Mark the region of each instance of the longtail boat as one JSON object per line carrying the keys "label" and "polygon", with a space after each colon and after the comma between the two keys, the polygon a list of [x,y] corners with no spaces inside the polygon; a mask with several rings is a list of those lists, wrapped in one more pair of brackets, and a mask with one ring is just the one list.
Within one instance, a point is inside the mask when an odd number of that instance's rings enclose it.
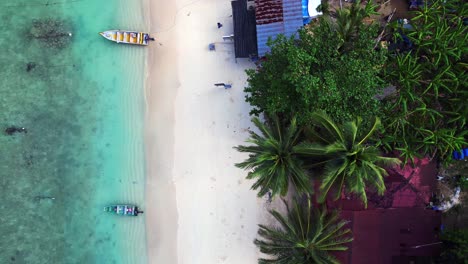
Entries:
{"label": "longtail boat", "polygon": [[143,212],[144,211],[139,211],[137,206],[133,205],[110,205],[104,207],[104,212],[108,212],[112,214],[120,215],[125,216],[138,216],[138,214],[142,214]]}
{"label": "longtail boat", "polygon": [[120,30],[107,30],[109,31],[100,32],[99,34],[105,38],[111,41],[118,43],[141,45],[145,46],[148,45],[150,40],[154,40],[155,39],[150,37],[149,33],[139,32]]}

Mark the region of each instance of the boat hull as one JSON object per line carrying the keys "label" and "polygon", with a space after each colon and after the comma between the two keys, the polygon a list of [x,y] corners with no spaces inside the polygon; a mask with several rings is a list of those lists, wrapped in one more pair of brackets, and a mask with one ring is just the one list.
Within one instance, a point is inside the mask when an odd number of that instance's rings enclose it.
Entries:
{"label": "boat hull", "polygon": [[139,32],[134,31],[116,30],[107,30],[109,31],[100,32],[99,34],[105,38],[111,41],[121,44],[121,43],[126,44],[136,45],[147,46],[149,43],[150,38],[149,33]]}
{"label": "boat hull", "polygon": [[124,205],[109,205],[104,207],[104,212],[106,212],[117,215],[124,216],[139,216],[137,215],[143,213],[143,211],[139,211],[138,207],[134,205],[128,205],[122,204]]}

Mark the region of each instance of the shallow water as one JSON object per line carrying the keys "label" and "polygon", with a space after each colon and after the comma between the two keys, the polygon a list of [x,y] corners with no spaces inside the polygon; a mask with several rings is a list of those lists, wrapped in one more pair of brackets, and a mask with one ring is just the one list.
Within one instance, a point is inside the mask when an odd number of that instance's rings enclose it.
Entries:
{"label": "shallow water", "polygon": [[[2,200],[0,207],[0,263],[146,263],[144,218],[121,218],[103,214],[102,208],[105,204],[117,202],[135,203],[144,208],[144,155],[142,137],[144,103],[143,94],[144,48],[121,46],[105,40],[96,33],[106,29],[124,28],[145,30],[139,1],[110,0],[54,1],[28,1],[0,0],[0,26],[2,30],[0,41],[0,127],[2,131],[9,126],[25,127],[28,131],[10,136],[0,132],[0,196]],[[64,21],[64,31],[74,34],[66,42],[66,46],[58,48],[49,46],[41,39],[31,37],[33,22],[45,18]],[[46,199],[38,200],[35,196],[53,196],[55,200]]]}

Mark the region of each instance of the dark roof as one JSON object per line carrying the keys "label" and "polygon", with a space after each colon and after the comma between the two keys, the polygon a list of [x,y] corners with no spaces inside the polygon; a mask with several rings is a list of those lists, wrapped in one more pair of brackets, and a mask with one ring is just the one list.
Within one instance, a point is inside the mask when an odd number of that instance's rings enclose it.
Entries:
{"label": "dark roof", "polygon": [[246,58],[252,55],[257,55],[257,38],[256,33],[255,14],[255,10],[248,10],[246,0],[239,0],[233,1],[231,3],[233,13],[234,31],[234,36],[235,58]]}
{"label": "dark roof", "polygon": [[256,23],[257,37],[257,42],[258,54],[260,57],[265,55],[265,53],[269,51],[269,47],[266,44],[269,37],[274,38],[279,34],[283,34],[288,37],[296,33],[298,29],[303,26],[302,1],[300,0],[255,0]]}
{"label": "dark roof", "polygon": [[354,241],[349,245],[349,249],[344,252],[339,252],[335,254],[342,264],[408,264],[412,260],[416,263],[430,263],[428,258],[439,255],[441,245],[437,244],[413,249],[414,246],[439,242],[437,230],[441,224],[441,213],[425,208],[435,187],[437,169],[435,162],[430,162],[428,158],[420,159],[415,158],[415,168],[408,164],[403,169],[398,166],[388,170],[389,174],[385,179],[386,190],[383,196],[368,192],[368,206],[366,210],[359,198],[352,195],[343,194],[340,200],[334,201],[330,198],[326,201],[328,209],[341,209],[341,217],[349,221],[348,225],[353,231]]}
{"label": "dark roof", "polygon": [[[414,259],[425,259],[430,256],[438,256],[440,253],[440,244],[426,245],[439,242],[438,234],[441,223],[441,213],[421,208],[394,208],[390,209],[380,209],[360,211],[342,211],[341,217],[349,221],[348,225],[352,230],[354,239],[346,252],[339,252],[335,254],[342,264],[373,264],[377,263],[382,264],[401,264],[410,263],[408,256]],[[414,248],[415,246],[428,245],[421,247]],[[419,263],[430,263],[428,262],[416,262]]]}
{"label": "dark roof", "polygon": [[[384,178],[386,189],[384,195],[379,195],[374,191],[367,190],[368,205],[367,209],[382,208],[425,207],[430,201],[431,195],[435,190],[437,170],[435,162],[430,162],[428,158],[421,159],[415,158],[415,165],[414,169],[409,163],[402,169],[398,165],[393,168],[387,169],[389,175]],[[345,194],[343,191],[341,199],[335,201],[331,198],[327,199],[327,206],[331,208],[341,208],[344,210],[365,210],[364,206],[358,197],[351,194]]]}

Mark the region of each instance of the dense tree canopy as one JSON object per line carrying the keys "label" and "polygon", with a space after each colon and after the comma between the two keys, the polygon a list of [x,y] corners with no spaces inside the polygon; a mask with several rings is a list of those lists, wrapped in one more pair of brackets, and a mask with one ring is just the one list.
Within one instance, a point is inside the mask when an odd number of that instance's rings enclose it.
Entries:
{"label": "dense tree canopy", "polygon": [[389,149],[399,149],[405,158],[410,158],[416,154],[424,154],[433,157],[450,158],[451,151],[458,149],[467,144],[468,94],[467,84],[468,80],[467,70],[468,28],[464,21],[468,15],[468,4],[462,0],[437,0],[414,13],[415,17],[410,20],[410,26],[403,27],[401,23],[394,23],[395,42],[402,42],[405,38],[412,48],[408,51],[397,51],[395,55],[390,56],[385,68],[386,74],[385,78],[397,87],[397,93],[392,97],[387,98],[383,123],[386,129],[385,136],[381,142]]}
{"label": "dense tree canopy", "polygon": [[[323,110],[336,121],[341,122],[354,118],[357,112],[365,120],[373,116],[378,116],[379,108],[379,103],[374,97],[385,84],[379,77],[386,59],[386,54],[384,50],[378,51],[374,49],[375,39],[378,34],[376,26],[367,26],[361,21],[370,11],[356,7],[352,11],[341,11],[342,23],[352,23],[348,25],[342,25],[327,17],[320,18],[320,20],[300,30],[297,39],[281,36],[274,40],[270,41],[271,53],[266,55],[266,59],[258,69],[248,71],[249,85],[245,90],[247,94],[246,99],[254,108],[251,114],[257,114],[264,112],[269,115],[278,114],[287,118],[298,113],[299,124],[306,124],[312,113],[317,110]],[[357,15],[358,20],[349,18]]]}

